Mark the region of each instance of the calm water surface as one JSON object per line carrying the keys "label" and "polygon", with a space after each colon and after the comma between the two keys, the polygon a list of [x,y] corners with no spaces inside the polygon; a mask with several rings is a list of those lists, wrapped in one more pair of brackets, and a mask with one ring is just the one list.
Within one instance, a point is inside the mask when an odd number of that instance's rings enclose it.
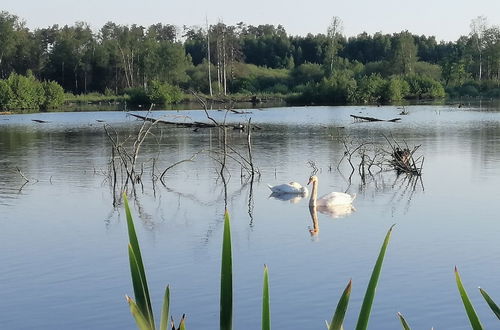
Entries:
{"label": "calm water surface", "polygon": [[[228,207],[232,221],[234,282],[234,329],[259,329],[263,264],[268,264],[270,272],[272,324],[275,329],[324,329],[349,278],[354,284],[344,328],[354,328],[366,286],[387,228],[396,223],[383,267],[370,322],[372,329],[401,329],[396,313],[401,311],[414,328],[465,329],[470,328],[455,284],[453,266],[458,265],[465,285],[486,329],[499,325],[477,290],[478,285],[486,289],[495,300],[500,300],[500,219],[500,106],[484,105],[459,108],[451,106],[412,106],[399,123],[354,123],[350,114],[388,119],[400,116],[397,107],[321,107],[254,109],[245,115],[228,114],[227,121],[237,123],[249,120],[263,128],[252,133],[254,161],[262,176],[252,184],[241,178],[239,164],[229,162]],[[103,129],[104,121],[115,128],[121,139],[138,131],[141,123],[122,112],[51,113],[0,116],[0,291],[1,329],[135,329],[124,295],[133,293],[128,266],[126,226],[122,204],[113,205],[113,190],[108,175],[111,145]],[[143,185],[136,186],[136,198],[131,201],[157,318],[165,285],[171,285],[171,310],[176,320],[185,312],[189,329],[218,329],[220,256],[224,206],[224,193],[213,152],[218,145],[216,130],[158,126],[144,143],[140,159],[144,164]],[[363,184],[356,173],[349,182],[349,166],[345,161],[336,169],[344,151],[341,138],[388,147],[383,135],[420,147],[417,154],[425,156],[423,179],[415,185],[392,172],[373,174]],[[311,237],[309,230],[313,225],[306,198],[293,203],[269,197],[268,186],[295,180],[305,185],[311,172],[310,160],[318,166],[319,194],[340,190],[357,194],[354,213],[335,218],[319,213],[319,234]],[[158,172],[174,163],[203,150],[193,162],[186,162],[168,171],[164,186],[151,181],[152,157]],[[203,111],[154,112],[168,120],[206,120]],[[236,150],[245,153],[246,134],[231,130],[227,139]],[[31,180],[26,184],[16,168]],[[221,120],[225,113],[215,112],[211,114]],[[39,124],[31,119],[47,120]]]}

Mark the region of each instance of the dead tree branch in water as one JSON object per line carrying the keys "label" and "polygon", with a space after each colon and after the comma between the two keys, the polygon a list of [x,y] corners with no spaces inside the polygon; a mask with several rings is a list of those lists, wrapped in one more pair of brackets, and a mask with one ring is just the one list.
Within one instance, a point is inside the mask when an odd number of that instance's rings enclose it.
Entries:
{"label": "dead tree branch in water", "polygon": [[420,176],[422,172],[424,157],[422,156],[415,158],[415,152],[419,149],[420,145],[415,146],[411,149],[405,141],[402,147],[395,139],[390,140],[385,135],[384,137],[390,147],[390,151],[385,150],[383,147],[372,142],[360,141],[356,141],[347,136],[340,139],[344,148],[344,152],[337,166],[337,170],[340,170],[340,165],[346,159],[351,169],[351,171],[347,181],[351,182],[357,164],[357,169],[363,184],[365,184],[367,174],[373,175],[372,169],[377,168],[378,172],[393,169],[399,173],[403,173]]}
{"label": "dead tree branch in water", "polygon": [[404,145],[405,146],[401,146],[393,137],[391,141],[388,137],[384,135],[384,137],[392,150],[385,152],[390,155],[389,163],[396,171],[413,175],[421,176],[424,161],[424,157],[420,156],[416,158],[414,157],[415,153],[420,147],[422,145],[416,145],[411,150],[406,141],[403,141]]}
{"label": "dead tree branch in water", "polygon": [[389,120],[385,120],[371,117],[358,116],[354,115],[349,115],[353,118],[358,121],[362,121],[377,122],[396,122],[400,120],[402,119],[400,118],[394,118]]}
{"label": "dead tree branch in water", "polygon": [[355,167],[353,163],[353,156],[359,154],[361,159],[358,166],[358,170],[363,180],[364,180],[366,163],[371,163],[367,170],[370,170],[371,166],[375,165],[375,161],[377,157],[376,153],[372,158],[367,155],[368,151],[367,147],[374,145],[370,142],[356,142],[348,137],[342,137],[341,141],[344,147],[344,152],[342,157],[337,165],[337,170],[345,158],[347,160],[351,168],[351,172],[349,176],[349,182],[350,182],[355,171]]}
{"label": "dead tree branch in water", "polygon": [[200,150],[191,156],[190,158],[181,160],[167,167],[161,174],[159,178],[162,183],[162,184],[166,185],[165,184],[163,179],[167,171],[178,165],[179,165],[185,162],[192,162],[198,155],[204,151],[205,150]]}
{"label": "dead tree branch in water", "polygon": [[25,181],[26,182],[30,182],[30,181],[23,173],[19,167],[16,167],[16,170],[19,174]]}
{"label": "dead tree branch in water", "polygon": [[[250,178],[254,178],[256,174],[260,175],[260,171],[255,166],[253,161],[252,150],[251,134],[253,126],[259,129],[261,128],[251,124],[251,117],[246,126],[246,127],[240,124],[236,125],[228,125],[226,122],[228,113],[232,110],[227,107],[223,122],[219,122],[210,115],[207,105],[207,101],[195,92],[191,91],[192,94],[196,97],[203,109],[207,118],[218,128],[220,147],[210,151],[220,156],[218,161],[221,166],[221,172],[227,169],[226,163],[229,158],[240,165],[242,170],[244,169]],[[243,153],[237,150],[235,146],[228,143],[228,133],[227,128],[231,128],[242,131],[246,128],[247,132],[246,140],[247,156],[243,155]]]}

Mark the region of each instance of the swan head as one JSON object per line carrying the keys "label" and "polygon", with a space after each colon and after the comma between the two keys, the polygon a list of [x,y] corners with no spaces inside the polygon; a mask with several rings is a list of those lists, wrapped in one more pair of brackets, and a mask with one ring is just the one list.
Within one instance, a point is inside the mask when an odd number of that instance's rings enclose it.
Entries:
{"label": "swan head", "polygon": [[314,182],[317,182],[318,180],[317,176],[313,175],[314,176],[310,176],[308,183],[308,185]]}

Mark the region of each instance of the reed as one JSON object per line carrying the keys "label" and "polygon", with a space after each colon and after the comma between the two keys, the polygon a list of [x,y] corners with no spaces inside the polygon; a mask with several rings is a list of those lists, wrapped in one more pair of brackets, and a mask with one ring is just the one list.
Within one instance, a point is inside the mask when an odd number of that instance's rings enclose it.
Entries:
{"label": "reed", "polygon": [[[135,299],[135,302],[131,297],[125,296],[129,304],[130,310],[135,320],[137,325],[140,330],[155,330],[155,323],[145,271],[138,241],[126,194],[123,194],[129,238],[129,242],[128,246],[130,267]],[[160,330],[166,330],[167,328],[170,301],[170,291],[167,285],[165,292],[160,325]]]}
{"label": "reed", "polygon": [[[140,330],[156,330],[155,321],[144,266],[136,233],[126,194],[123,194],[129,238],[128,246],[130,267],[135,300],[126,295],[132,316]],[[233,301],[232,256],[231,230],[229,214],[226,209],[224,217],[224,227],[223,234],[220,291],[220,330],[232,330]],[[356,327],[357,330],[367,328],[371,310],[386,251],[392,231],[392,225],[386,235],[373,270],[365,295]],[[329,330],[343,329],[343,322],[347,309],[353,282],[350,280],[339,301],[330,324],[326,323]],[[262,302],[262,330],[271,330],[269,282],[269,275],[268,266],[264,267]],[[168,325],[170,302],[170,289],[168,285],[165,290],[159,330],[166,330]],[[185,330],[185,319],[184,314],[178,328],[180,330]],[[171,328],[176,329],[172,320]]]}
{"label": "reed", "polygon": [[455,277],[457,286],[466,312],[472,327],[475,330],[479,330],[483,329],[483,327],[471,302],[463,285],[457,267],[455,267]]}
{"label": "reed", "polygon": [[233,297],[232,274],[232,253],[231,240],[230,219],[226,209],[224,217],[224,226],[222,250],[221,277],[220,304],[220,330],[232,330],[232,309]]}
{"label": "reed", "polygon": [[262,312],[262,330],[270,330],[271,328],[270,306],[269,284],[268,270],[268,266],[264,266],[264,270],[263,291]]}

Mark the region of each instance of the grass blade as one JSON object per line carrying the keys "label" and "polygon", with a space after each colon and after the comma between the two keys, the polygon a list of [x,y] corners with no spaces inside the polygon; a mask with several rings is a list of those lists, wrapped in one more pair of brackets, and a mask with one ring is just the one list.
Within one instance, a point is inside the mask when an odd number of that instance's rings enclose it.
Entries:
{"label": "grass blade", "polygon": [[264,268],[263,296],[262,313],[262,330],[270,330],[271,328],[270,313],[270,306],[269,285],[268,272],[268,268],[266,265]]}
{"label": "grass blade", "polygon": [[178,330],[185,330],[185,314],[183,314],[183,315],[180,322]]}
{"label": "grass blade", "polygon": [[232,270],[231,235],[230,228],[230,221],[228,213],[226,209],[224,219],[224,225],[223,238],[222,253],[221,276],[221,285],[220,308],[220,330],[232,330],[232,305],[233,301]]}
{"label": "grass blade", "polygon": [[392,230],[394,226],[393,224],[388,231],[386,235],[370,279],[365,295],[362,305],[360,313],[356,326],[356,330],[363,330],[367,329],[371,309],[375,295],[376,289],[382,266],[387,246],[389,242]]}
{"label": "grass blade", "polygon": [[398,315],[401,322],[402,326],[404,330],[411,330],[410,326],[409,325],[401,313],[398,312]]}
{"label": "grass blade", "polygon": [[167,328],[169,317],[170,292],[169,287],[169,286],[166,287],[166,288],[162,310],[160,325],[160,330],[167,330]]}
{"label": "grass blade", "polygon": [[148,321],[142,313],[135,302],[134,302],[132,298],[126,296],[127,301],[129,305],[131,313],[133,316],[136,322],[138,329],[143,330],[154,330],[150,325]]}
{"label": "grass blade", "polygon": [[483,329],[482,325],[479,319],[469,298],[464,287],[463,286],[457,267],[455,267],[455,276],[458,289],[463,303],[470,322],[472,327],[474,330],[478,330]]}
{"label": "grass blade", "polygon": [[123,196],[126,214],[127,224],[129,236],[129,255],[131,272],[135,298],[137,302],[137,307],[150,323],[152,329],[155,329],[153,314],[145,272],[140,251],[139,243],[136,234],[126,194],[124,192]]}
{"label": "grass blade", "polygon": [[480,292],[492,310],[495,315],[500,319],[500,309],[498,306],[490,297],[486,292],[486,291],[481,288],[479,288]]}
{"label": "grass blade", "polygon": [[142,307],[145,305],[140,305],[139,302],[144,303],[145,299],[145,288],[143,284],[143,280],[141,272],[140,272],[137,260],[133,250],[130,244],[128,245],[129,259],[132,282],[134,290],[134,295],[137,302],[137,306],[141,312],[146,318],[151,327],[154,329],[154,323],[153,325],[148,317],[148,312],[147,308]]}
{"label": "grass blade", "polygon": [[352,281],[350,280],[341,297],[336,308],[334,315],[330,324],[328,327],[329,330],[338,330],[342,329],[342,326],[345,315],[347,309],[351,291],[352,285]]}

